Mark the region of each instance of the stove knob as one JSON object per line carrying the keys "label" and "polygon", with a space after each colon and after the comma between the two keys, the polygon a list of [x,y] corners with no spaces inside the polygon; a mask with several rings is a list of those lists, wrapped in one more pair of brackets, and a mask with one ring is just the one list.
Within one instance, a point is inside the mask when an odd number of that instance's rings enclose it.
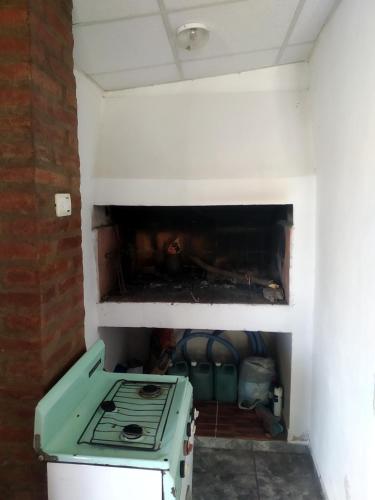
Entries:
{"label": "stove knob", "polygon": [[180,477],[183,478],[185,477],[185,461],[183,460],[181,461],[180,462]]}
{"label": "stove knob", "polygon": [[193,449],[193,445],[189,440],[185,440],[184,443],[183,448],[183,452],[185,456],[189,455],[192,451]]}

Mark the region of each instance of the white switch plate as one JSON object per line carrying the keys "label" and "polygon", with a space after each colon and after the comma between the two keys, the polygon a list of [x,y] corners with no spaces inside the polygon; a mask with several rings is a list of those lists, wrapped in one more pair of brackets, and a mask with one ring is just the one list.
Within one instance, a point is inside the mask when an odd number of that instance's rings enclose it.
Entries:
{"label": "white switch plate", "polygon": [[55,194],[55,204],[57,218],[58,217],[68,216],[71,215],[71,198],[69,193],[59,193]]}

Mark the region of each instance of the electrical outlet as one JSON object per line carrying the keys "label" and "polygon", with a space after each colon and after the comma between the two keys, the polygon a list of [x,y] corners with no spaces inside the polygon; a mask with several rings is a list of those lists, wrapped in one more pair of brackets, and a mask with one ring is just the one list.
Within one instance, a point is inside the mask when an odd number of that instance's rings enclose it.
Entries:
{"label": "electrical outlet", "polygon": [[71,215],[71,198],[69,193],[58,193],[56,194],[55,195],[55,205],[56,213],[57,217],[62,217]]}

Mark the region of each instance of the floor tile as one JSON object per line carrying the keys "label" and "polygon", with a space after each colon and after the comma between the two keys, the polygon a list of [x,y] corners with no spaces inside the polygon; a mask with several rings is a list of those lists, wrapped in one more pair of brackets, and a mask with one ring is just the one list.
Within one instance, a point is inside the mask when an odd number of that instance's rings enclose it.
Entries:
{"label": "floor tile", "polygon": [[244,474],[255,475],[255,471],[254,458],[252,452],[248,450],[222,450],[205,448],[201,448],[194,451],[194,472],[198,473],[239,475]]}
{"label": "floor tile", "polygon": [[231,500],[258,500],[257,486],[256,481],[255,474],[240,474],[234,475],[229,473],[211,474],[208,479],[207,473],[194,473],[193,480],[193,500],[216,500],[220,499]]}
{"label": "floor tile", "polygon": [[253,440],[253,450],[261,452],[262,451],[271,452],[303,454],[309,454],[309,450],[308,446],[304,444],[287,442],[288,441],[268,440],[263,441],[261,440]]}
{"label": "floor tile", "polygon": [[254,452],[259,491],[259,496],[260,500],[288,500],[322,500],[322,496],[319,482],[316,476],[312,460],[309,455],[301,454],[293,454],[270,452]]}

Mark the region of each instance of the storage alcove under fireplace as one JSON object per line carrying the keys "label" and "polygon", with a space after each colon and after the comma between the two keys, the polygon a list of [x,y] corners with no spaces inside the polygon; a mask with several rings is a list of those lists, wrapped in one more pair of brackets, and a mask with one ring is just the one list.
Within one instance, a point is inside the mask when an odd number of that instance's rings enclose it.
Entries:
{"label": "storage alcove under fireplace", "polygon": [[98,231],[99,292],[103,301],[232,303],[259,304],[265,303],[288,304],[289,294],[290,235],[293,222],[293,205],[232,205],[228,206],[118,206],[94,207],[94,225]]}
{"label": "storage alcove under fireplace", "polygon": [[[292,334],[285,332],[258,332],[219,330],[154,329],[140,328],[100,327],[99,333],[106,346],[106,354],[105,367],[107,371],[187,376],[192,384],[195,405],[200,413],[197,423],[197,435],[201,437],[236,438],[265,440],[270,438],[280,440],[286,439],[289,427],[291,376]],[[276,386],[283,388],[280,403],[280,417],[275,420],[271,433],[267,423],[271,413],[275,413],[273,393]],[[243,406],[244,388],[248,398],[255,400],[254,408]],[[253,368],[259,366],[259,371],[254,372],[242,367],[251,359]],[[272,375],[264,368],[272,363]]]}

